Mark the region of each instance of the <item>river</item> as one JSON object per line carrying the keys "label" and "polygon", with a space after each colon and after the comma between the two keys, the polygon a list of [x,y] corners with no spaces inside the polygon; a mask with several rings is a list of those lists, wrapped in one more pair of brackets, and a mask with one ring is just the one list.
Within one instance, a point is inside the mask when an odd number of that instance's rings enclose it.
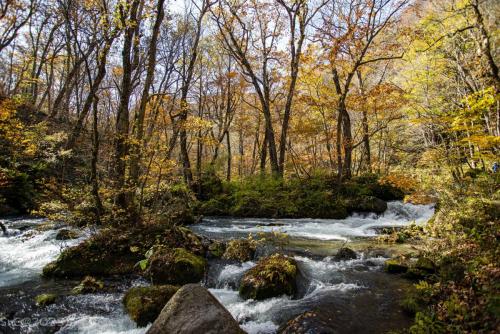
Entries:
{"label": "river", "polygon": [[[410,283],[401,278],[385,274],[382,269],[383,263],[391,253],[372,244],[378,227],[404,226],[413,222],[424,224],[433,214],[433,207],[390,202],[384,215],[356,214],[341,220],[315,219],[252,219],[206,218],[199,224],[191,227],[195,232],[215,239],[226,240],[237,237],[246,237],[250,233],[280,231],[288,234],[291,240],[283,249],[297,260],[300,272],[299,292],[297,298],[279,297],[257,302],[239,298],[237,291],[239,280],[245,271],[256,264],[252,260],[241,264],[220,260],[211,260],[207,277],[203,283],[235,317],[246,332],[253,334],[275,333],[279,326],[294,316],[313,309],[339,333],[381,333],[407,326],[411,319],[402,313],[398,305],[399,299]],[[0,333],[124,333],[137,334],[146,332],[146,328],[137,328],[124,312],[121,300],[126,290],[132,286],[149,284],[140,278],[128,279],[119,278],[105,280],[107,290],[101,293],[73,296],[70,289],[79,281],[65,280],[47,280],[39,277],[43,266],[56,258],[62,249],[77,244],[96,231],[85,230],[79,239],[68,241],[55,240],[59,224],[50,229],[39,228],[48,222],[43,219],[18,218],[1,220],[8,228],[8,236],[0,236]],[[363,250],[355,260],[335,261],[332,256],[343,245]],[[55,304],[39,308],[34,305],[34,296],[48,292],[56,292],[59,296]],[[258,257],[274,251],[273,246],[258,249]]]}

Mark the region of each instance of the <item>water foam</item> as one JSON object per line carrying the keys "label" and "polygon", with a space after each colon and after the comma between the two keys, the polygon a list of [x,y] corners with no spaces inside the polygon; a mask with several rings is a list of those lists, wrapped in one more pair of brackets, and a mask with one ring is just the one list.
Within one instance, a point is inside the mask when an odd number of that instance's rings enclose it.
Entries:
{"label": "water foam", "polygon": [[8,229],[8,236],[0,237],[0,287],[18,284],[27,281],[39,275],[46,264],[57,258],[63,248],[77,244],[87,237],[87,234],[78,239],[63,241],[54,240],[57,234],[57,230],[39,231],[30,229],[24,230],[15,229],[21,223],[32,224],[35,226],[45,222],[43,219],[31,219],[13,222],[11,221],[4,221]]}
{"label": "water foam", "polygon": [[345,219],[259,219],[206,218],[201,224],[194,226],[194,229],[204,233],[238,235],[245,236],[249,233],[270,232],[276,231],[286,233],[293,237],[297,237],[321,240],[348,240],[352,237],[370,237],[376,235],[375,227],[396,227],[408,225],[412,223],[421,224],[426,222],[434,214],[434,209],[433,205],[416,205],[398,201],[388,202],[388,209],[381,215],[355,213]]}
{"label": "water foam", "polygon": [[[250,334],[260,334],[275,333],[278,327],[276,320],[284,310],[295,310],[313,304],[320,298],[329,293],[342,293],[353,290],[365,288],[355,283],[346,283],[344,282],[336,283],[329,281],[334,273],[342,270],[346,270],[372,259],[361,259],[337,262],[333,262],[329,257],[318,261],[304,257],[296,256],[295,259],[301,272],[308,279],[308,284],[305,295],[299,299],[294,299],[285,295],[260,301],[250,299],[246,300],[242,299],[236,290],[232,290],[226,285],[222,288],[209,289],[212,294],[224,305],[235,319],[239,322],[241,327]],[[231,264],[226,266],[220,273],[219,278],[222,277],[224,281],[233,281],[238,280],[244,272],[246,268],[250,268],[256,265],[252,262],[246,262],[240,266]],[[375,261],[380,261],[376,257]]]}

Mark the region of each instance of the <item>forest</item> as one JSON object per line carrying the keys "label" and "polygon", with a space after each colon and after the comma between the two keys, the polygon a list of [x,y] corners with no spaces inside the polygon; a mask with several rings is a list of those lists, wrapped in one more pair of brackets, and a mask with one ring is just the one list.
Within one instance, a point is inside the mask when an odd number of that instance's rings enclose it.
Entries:
{"label": "forest", "polygon": [[500,54],[499,1],[483,0],[0,0],[0,229],[0,333],[52,333],[205,334],[454,333],[500,333]]}

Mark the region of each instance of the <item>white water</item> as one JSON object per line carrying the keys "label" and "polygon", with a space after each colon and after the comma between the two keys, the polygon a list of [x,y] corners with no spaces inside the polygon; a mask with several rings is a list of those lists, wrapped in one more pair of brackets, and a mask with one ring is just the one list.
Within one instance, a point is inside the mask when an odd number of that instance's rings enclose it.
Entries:
{"label": "white water", "polygon": [[57,230],[39,231],[29,228],[23,231],[18,228],[29,225],[37,226],[47,221],[43,219],[26,219],[28,220],[3,221],[8,230],[8,236],[0,236],[0,287],[13,285],[28,281],[31,279],[40,275],[41,271],[46,264],[56,259],[63,248],[70,246],[75,245],[82,241],[87,235],[85,234],[79,239],[60,241],[55,240]]}
{"label": "white water", "polygon": [[388,208],[385,213],[381,215],[371,214],[354,214],[345,219],[250,219],[210,218],[204,219],[203,223],[194,227],[194,229],[202,233],[218,235],[248,235],[248,233],[268,232],[277,231],[286,233],[292,237],[298,237],[321,240],[348,240],[352,237],[368,237],[377,235],[374,228],[379,227],[390,227],[405,226],[412,223],[421,224],[426,222],[433,214],[434,210],[432,205],[421,205],[405,204],[398,202],[388,202]]}
{"label": "white water", "polygon": [[218,287],[209,291],[222,303],[240,324],[242,328],[250,334],[260,334],[275,333],[279,326],[275,320],[282,312],[305,308],[309,305],[314,305],[317,300],[353,290],[364,289],[364,287],[354,283],[335,282],[337,273],[346,270],[350,270],[369,261],[381,265],[385,258],[362,258],[354,260],[335,262],[329,258],[316,261],[308,258],[295,256],[300,271],[308,283],[305,295],[299,299],[292,299],[287,296],[277,297],[260,301],[250,300],[244,300],[240,298],[237,291],[228,287],[227,283],[240,279],[244,272],[254,266],[254,262],[246,262],[241,265],[227,265],[220,273],[218,279]]}
{"label": "white water", "polygon": [[101,313],[104,315],[97,315],[81,313],[74,313],[62,319],[57,321],[65,325],[56,333],[61,334],[71,333],[92,334],[96,333],[105,334],[142,334],[146,332],[149,327],[138,328],[134,322],[128,316],[123,310],[122,305],[123,294],[119,293],[111,294],[95,294],[75,296],[70,296],[70,302],[79,305],[84,309],[91,305],[95,313]]}
{"label": "white water", "polygon": [[[44,266],[57,258],[60,253],[64,248],[76,245],[90,236],[89,231],[84,231],[81,237],[73,240],[61,241],[55,240],[58,230],[38,231],[35,227],[47,221],[43,219],[27,219],[23,220],[2,220],[8,230],[8,236],[0,236],[0,288],[17,285],[38,278]],[[147,328],[137,328],[136,324],[123,311],[122,303],[123,293],[104,294],[100,293],[65,297],[63,302],[48,306],[56,309],[61,306],[63,313],[65,305],[72,305],[77,311],[65,317],[59,318],[41,318],[48,322],[62,325],[58,333],[63,334],[67,333],[134,334],[141,334],[146,332]],[[23,332],[31,332],[39,330],[40,324],[35,321],[37,317],[26,319],[26,326],[16,327]],[[85,313],[91,307],[91,314]]]}
{"label": "white water", "polygon": [[[320,260],[315,260],[305,257],[295,256],[301,272],[307,283],[301,299],[295,299],[285,296],[259,301],[241,299],[235,289],[244,273],[256,264],[251,261],[240,264],[226,265],[219,274],[215,288],[210,290],[240,323],[242,328],[250,334],[276,333],[280,317],[283,312],[295,313],[299,310],[311,309],[320,301],[350,292],[367,288],[358,282],[346,280],[342,273],[361,267],[365,270],[379,270],[385,258],[366,258],[337,262],[328,257]],[[379,216],[372,214],[363,215],[357,214],[342,220],[314,219],[207,219],[201,224],[194,227],[194,231],[225,237],[240,235],[246,236],[253,232],[266,232],[278,230],[287,233],[291,236],[324,240],[347,240],[352,237],[363,237],[375,235],[374,227],[404,226],[414,222],[421,225],[433,215],[433,207],[390,202],[386,212]],[[89,235],[88,233],[76,240],[62,241],[55,241],[57,230],[37,231],[32,227],[22,231],[22,225],[30,224],[36,226],[45,220],[29,219],[30,220],[3,221],[9,231],[9,237],[0,236],[0,288],[12,286],[32,280],[40,275],[43,266],[56,259],[62,249],[80,242]],[[62,325],[59,334],[72,333],[141,334],[146,332],[147,328],[137,328],[134,322],[124,313],[121,301],[124,293],[100,294],[70,296],[68,302],[78,306],[77,311],[55,320]],[[48,307],[64,307],[57,303]],[[281,226],[264,226],[271,223]]]}

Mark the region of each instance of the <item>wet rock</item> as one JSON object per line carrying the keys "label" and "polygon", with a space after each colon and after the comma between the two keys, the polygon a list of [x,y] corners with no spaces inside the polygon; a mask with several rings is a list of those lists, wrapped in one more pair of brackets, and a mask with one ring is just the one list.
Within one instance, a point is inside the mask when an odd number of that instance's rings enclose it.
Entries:
{"label": "wet rock", "polygon": [[408,269],[408,264],[403,259],[397,258],[393,258],[395,259],[390,259],[385,261],[384,264],[384,270],[389,273],[394,274],[401,273],[405,273]]}
{"label": "wet rock", "polygon": [[80,284],[76,286],[72,289],[72,293],[75,294],[80,294],[95,293],[103,289],[104,288],[104,284],[102,281],[98,280],[93,277],[89,276],[86,276],[80,283]]}
{"label": "wet rock", "polygon": [[77,231],[73,230],[66,229],[62,229],[60,230],[59,230],[56,236],[56,240],[68,240],[75,239],[79,238],[80,235]]}
{"label": "wet rock", "polygon": [[196,284],[190,284],[184,286],[178,290],[165,306],[156,320],[147,332],[147,334],[193,334],[197,333],[210,334],[244,334],[237,323],[230,314],[206,288]]}
{"label": "wet rock", "polygon": [[347,200],[347,205],[348,211],[353,212],[373,212],[379,214],[384,213],[387,209],[387,203],[383,200],[373,196],[361,196],[356,198]]}
{"label": "wet rock", "polygon": [[56,299],[57,299],[57,295],[48,293],[46,294],[41,294],[35,297],[35,301],[37,306],[46,306],[55,303]]}
{"label": "wet rock", "polygon": [[329,319],[325,319],[313,311],[308,311],[292,319],[279,329],[278,332],[280,334],[332,334],[336,333],[330,326],[328,322]]}
{"label": "wet rock", "polygon": [[347,247],[344,247],[340,248],[334,258],[336,261],[347,260],[356,259],[357,257],[357,253],[351,249]]}
{"label": "wet rock", "polygon": [[294,295],[297,289],[296,282],[298,269],[295,260],[286,256],[279,254],[274,254],[259,261],[256,266],[245,273],[240,283],[239,293],[242,298],[259,300],[284,295]]}
{"label": "wet rock", "polygon": [[244,262],[252,260],[255,254],[256,248],[255,244],[249,240],[245,239],[236,239],[228,242],[226,249],[224,253],[223,258],[229,260],[238,260],[236,261]]}
{"label": "wet rock", "polygon": [[195,283],[200,281],[203,279],[206,267],[206,260],[200,256],[194,254],[183,248],[167,249],[169,248],[159,248],[149,259],[149,265],[146,274],[155,284],[180,284]]}
{"label": "wet rock", "polygon": [[123,301],[125,309],[129,316],[140,326],[145,326],[149,323],[152,323],[158,316],[161,312],[164,306],[177,291],[179,287],[171,285],[160,285],[158,286],[134,287],[128,290],[124,297]]}

